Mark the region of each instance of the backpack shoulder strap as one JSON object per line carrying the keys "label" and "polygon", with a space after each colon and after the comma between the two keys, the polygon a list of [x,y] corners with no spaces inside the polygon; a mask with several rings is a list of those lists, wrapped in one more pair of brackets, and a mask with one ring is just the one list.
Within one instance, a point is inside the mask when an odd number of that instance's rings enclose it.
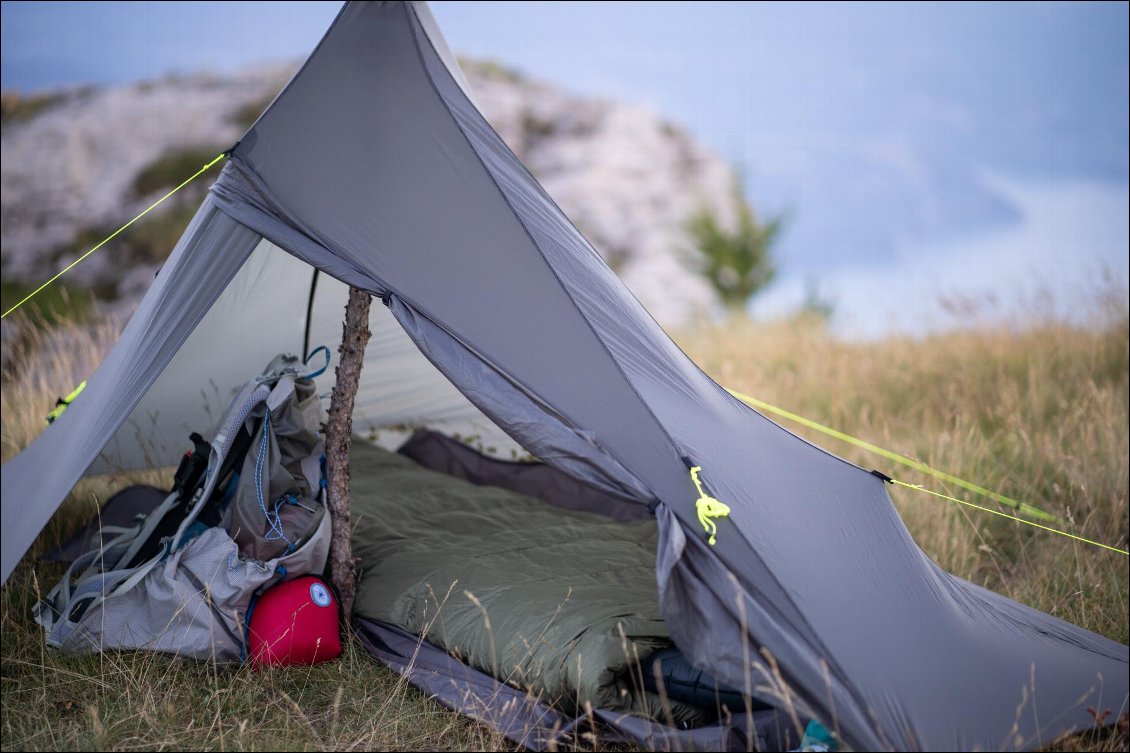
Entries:
{"label": "backpack shoulder strap", "polygon": [[[68,614],[75,602],[75,594],[86,589],[87,585],[95,580],[106,581],[110,573],[132,573],[144,565],[126,570],[117,569],[123,564],[131,561],[166,515],[178,503],[179,495],[174,492],[166,497],[159,506],[132,527],[105,526],[101,530],[102,537],[96,546],[76,558],[59,582],[33,609],[33,616],[38,623],[50,632],[56,621]],[[115,584],[123,578],[109,577]]]}

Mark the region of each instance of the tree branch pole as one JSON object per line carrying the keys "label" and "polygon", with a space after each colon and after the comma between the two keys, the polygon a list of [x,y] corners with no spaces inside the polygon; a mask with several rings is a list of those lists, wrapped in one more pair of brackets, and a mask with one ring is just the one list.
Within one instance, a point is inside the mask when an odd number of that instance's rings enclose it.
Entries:
{"label": "tree branch pole", "polygon": [[351,549],[350,480],[349,456],[352,432],[352,415],[367,343],[371,335],[368,324],[371,298],[367,292],[351,287],[346,308],[342,341],[338,351],[340,355],[325,430],[327,490],[327,505],[331,516],[332,528],[330,554],[330,577],[338,588],[346,620],[350,618],[356,592],[356,565]]}

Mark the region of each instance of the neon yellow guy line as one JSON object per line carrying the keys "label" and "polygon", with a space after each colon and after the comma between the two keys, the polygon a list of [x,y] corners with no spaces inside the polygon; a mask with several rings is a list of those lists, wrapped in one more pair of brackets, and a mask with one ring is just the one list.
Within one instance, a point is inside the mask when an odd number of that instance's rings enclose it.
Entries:
{"label": "neon yellow guy line", "polygon": [[[727,389],[731,395],[754,407],[763,409],[888,458],[892,460],[953,483],[1034,516],[1047,520],[1058,521],[1055,517],[1035,507],[1014,500],[948,474],[934,469],[919,462],[851,436],[798,415],[735,391]],[[928,489],[920,485],[889,479],[892,484],[912,489],[996,515],[1130,557],[1130,552],[1057,529],[1027,520]]]}
{"label": "neon yellow guy line", "polygon": [[726,389],[731,395],[754,407],[765,410],[884,457],[986,497],[1035,518],[1050,522],[1060,522],[1057,517],[1031,505],[1010,498],[926,465],[910,458],[872,444],[816,422],[733,390]]}
{"label": "neon yellow guy line", "polygon": [[1116,552],[1126,556],[1130,556],[1130,552],[1060,530],[1046,526],[963,500],[925,488],[920,485],[912,484],[892,479],[891,483],[923,492],[960,504],[972,507],[979,510],[1007,518],[1024,524],[1029,525],[1082,542]]}
{"label": "neon yellow guy line", "polygon": [[85,259],[164,201],[208,170],[224,158],[228,152],[224,152],[202,167],[199,171],[163,196],[139,214],[66,267],[41,285],[35,290],[2,314],[0,319],[4,318],[27,302],[67,272]]}

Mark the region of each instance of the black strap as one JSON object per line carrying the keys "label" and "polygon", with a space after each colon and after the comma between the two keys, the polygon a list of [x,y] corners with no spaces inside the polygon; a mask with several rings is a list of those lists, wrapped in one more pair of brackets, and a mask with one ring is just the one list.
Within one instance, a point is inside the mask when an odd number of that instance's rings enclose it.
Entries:
{"label": "black strap", "polygon": [[174,476],[174,481],[171,492],[181,492],[183,496],[190,496],[202,478],[208,463],[210,452],[210,447],[200,434],[194,432],[189,435],[193,445],[193,449],[187,452],[182,458]]}
{"label": "black strap", "polygon": [[310,354],[310,334],[312,322],[312,313],[315,297],[316,288],[320,271],[315,267],[311,280],[306,316],[302,352],[303,359],[308,359]]}
{"label": "black strap", "polygon": [[242,466],[252,442],[252,436],[245,426],[241,426],[237,432],[228,453],[221,464],[216,483],[210,498],[202,507],[197,517],[200,522],[208,526],[218,525],[223,518],[225,496],[231,475],[237,468]]}

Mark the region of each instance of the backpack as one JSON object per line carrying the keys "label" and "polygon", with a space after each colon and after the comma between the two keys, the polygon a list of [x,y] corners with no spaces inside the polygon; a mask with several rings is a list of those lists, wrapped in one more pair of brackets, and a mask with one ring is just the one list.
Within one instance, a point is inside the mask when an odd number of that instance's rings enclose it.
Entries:
{"label": "backpack", "polygon": [[246,616],[252,597],[281,580],[324,571],[330,543],[330,518],[325,505],[324,444],[319,433],[325,416],[312,379],[326,369],[300,375],[303,364],[296,356],[277,355],[260,375],[243,385],[221,420],[210,443],[193,433],[194,448],[180,461],[170,493],[149,515],[139,515],[134,526],[102,528],[102,541],[76,559],[61,580],[32,611],[46,632],[48,645],[73,653],[90,653],[108,649],[143,648],[214,661],[240,661],[245,654]]}

